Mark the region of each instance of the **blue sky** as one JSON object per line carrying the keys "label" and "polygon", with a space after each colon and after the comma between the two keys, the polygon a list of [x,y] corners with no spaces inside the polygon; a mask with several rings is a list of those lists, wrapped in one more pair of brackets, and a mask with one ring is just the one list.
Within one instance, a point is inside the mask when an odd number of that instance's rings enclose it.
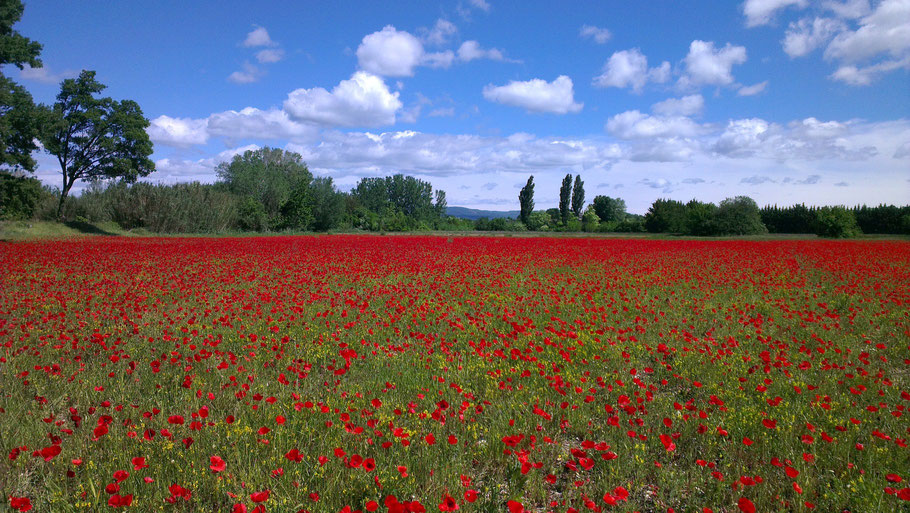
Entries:
{"label": "blue sky", "polygon": [[[242,150],[265,145],[298,151],[316,174],[332,176],[341,189],[350,188],[359,178],[401,172],[425,179],[447,192],[449,204],[503,210],[517,208],[517,190],[534,174],[538,209],[555,206],[562,176],[581,173],[589,200],[599,194],[624,197],[631,211],[641,213],[658,197],[715,201],[745,193],[763,204],[907,203],[910,182],[910,0],[802,0],[579,2],[554,7],[553,2],[481,0],[390,2],[130,2],[29,0],[17,31],[44,44],[42,69],[9,70],[41,102],[52,103],[60,80],[86,69],[96,70],[108,96],[136,99],[149,119],[158,170],[147,179],[154,182],[215,181],[214,167]],[[42,158],[38,176],[52,185],[61,179],[52,159]]]}

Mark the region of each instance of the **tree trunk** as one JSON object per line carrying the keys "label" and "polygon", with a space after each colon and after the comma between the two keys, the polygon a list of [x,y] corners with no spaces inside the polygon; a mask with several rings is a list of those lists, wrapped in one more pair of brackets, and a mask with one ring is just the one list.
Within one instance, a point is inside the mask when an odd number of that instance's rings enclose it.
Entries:
{"label": "tree trunk", "polygon": [[73,182],[71,180],[68,184],[64,179],[64,185],[61,191],[60,199],[58,205],[57,213],[57,217],[58,221],[63,222],[63,211],[66,198],[71,187]]}

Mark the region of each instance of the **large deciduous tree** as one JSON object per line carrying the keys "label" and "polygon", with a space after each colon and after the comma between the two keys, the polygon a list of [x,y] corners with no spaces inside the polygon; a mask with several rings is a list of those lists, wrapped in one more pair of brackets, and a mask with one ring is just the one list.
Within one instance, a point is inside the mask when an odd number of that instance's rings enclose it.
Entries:
{"label": "large deciduous tree", "polygon": [[519,194],[520,212],[519,216],[522,223],[528,226],[530,222],[530,217],[534,207],[534,201],[533,197],[534,193],[534,188],[533,175],[529,177],[529,178],[525,186],[521,190]]}
{"label": "large deciduous tree", "polygon": [[620,222],[626,215],[626,205],[624,200],[620,198],[612,198],[608,196],[598,195],[593,200],[593,207],[601,222]]}
{"label": "large deciduous tree", "polygon": [[[31,156],[32,152],[38,149],[35,142],[40,126],[40,117],[30,94],[23,88],[7,77],[0,70],[0,166],[7,166],[13,169],[34,170],[35,162]],[[11,27],[20,20],[24,8],[20,0],[2,0],[0,4],[0,66],[11,64],[22,70],[26,64],[32,67],[41,67],[42,63],[38,58],[41,48],[40,44],[21,35]]]}
{"label": "large deciduous tree", "polygon": [[276,148],[265,147],[235,155],[230,162],[221,163],[216,169],[217,175],[230,192],[241,198],[241,224],[245,230],[264,230],[284,228],[308,229],[314,221],[312,208],[314,200],[311,188],[313,176],[299,154]]}
{"label": "large deciduous tree", "polygon": [[58,218],[62,218],[65,199],[76,181],[108,178],[119,178],[126,182],[135,182],[139,176],[146,176],[155,170],[154,162],[148,158],[154,149],[146,132],[149,122],[144,116],[138,104],[131,100],[116,101],[108,97],[100,98],[96,96],[107,87],[96,81],[94,71],[82,71],[78,78],[63,80],[56,102],[47,113],[47,123],[42,131],[41,140],[47,152],[57,157],[61,170],[63,181],[57,214]]}
{"label": "large deciduous tree", "polygon": [[720,203],[714,213],[714,221],[716,232],[722,235],[746,235],[767,233],[767,229],[762,222],[760,211],[755,201],[747,196],[737,196],[733,198],[727,198]]}

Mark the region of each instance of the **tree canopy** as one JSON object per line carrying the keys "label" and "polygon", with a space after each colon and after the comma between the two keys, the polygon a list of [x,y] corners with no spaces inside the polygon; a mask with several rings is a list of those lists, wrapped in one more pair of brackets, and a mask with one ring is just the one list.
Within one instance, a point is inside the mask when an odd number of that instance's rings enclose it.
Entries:
{"label": "tree canopy", "polygon": [[276,148],[266,147],[249,151],[234,156],[231,161],[219,164],[216,169],[218,177],[228,190],[241,198],[241,223],[246,229],[261,230],[270,230],[279,228],[289,222],[295,226],[305,226],[312,222],[310,208],[310,183],[313,177],[299,154]]}
{"label": "tree canopy", "polygon": [[42,63],[38,57],[42,48],[40,44],[19,34],[13,27],[21,18],[24,8],[20,0],[4,0],[0,5],[0,166],[33,171],[36,163],[30,154],[38,149],[34,142],[38,134],[41,118],[30,94],[23,88],[2,73],[2,65],[11,64],[22,70],[26,64],[32,67],[41,67]]}
{"label": "tree canopy", "polygon": [[95,97],[107,87],[95,80],[95,72],[83,70],[77,79],[67,79],[63,81],[55,104],[47,113],[47,122],[41,134],[41,140],[47,152],[56,156],[61,168],[63,182],[58,210],[58,217],[62,216],[66,196],[76,181],[109,178],[116,178],[130,183],[154,171],[155,164],[149,157],[154,149],[146,131],[150,123],[144,116],[138,104],[131,100],[116,101],[108,97],[101,98]]}
{"label": "tree canopy", "polygon": [[626,205],[624,200],[620,198],[612,198],[608,196],[599,195],[594,198],[592,203],[596,214],[602,222],[619,222],[626,216]]}

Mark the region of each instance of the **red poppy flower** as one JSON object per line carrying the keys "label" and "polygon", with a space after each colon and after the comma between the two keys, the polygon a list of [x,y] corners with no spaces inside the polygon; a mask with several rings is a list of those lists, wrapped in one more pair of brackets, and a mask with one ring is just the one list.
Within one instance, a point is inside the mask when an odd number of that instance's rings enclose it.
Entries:
{"label": "red poppy flower", "polygon": [[255,503],[260,503],[264,502],[268,500],[270,494],[270,490],[263,490],[265,491],[255,492],[250,495],[250,499]]}
{"label": "red poppy flower", "polygon": [[744,513],[755,513],[756,509],[752,501],[747,498],[741,497],[738,502],[738,506],[740,510]]}
{"label": "red poppy flower", "polygon": [[439,510],[446,512],[451,511],[455,511],[459,509],[457,502],[448,493],[443,497],[443,501],[439,505]]}
{"label": "red poppy flower", "polygon": [[108,505],[114,507],[128,507],[132,505],[133,499],[133,494],[122,496],[115,494],[110,497],[108,501]]}
{"label": "red poppy flower", "polygon": [[219,456],[214,455],[210,457],[210,464],[209,468],[214,472],[223,472],[226,468],[226,462]]}
{"label": "red poppy flower", "polygon": [[24,512],[31,511],[33,507],[28,497],[16,497],[10,496],[10,507],[17,511]]}

